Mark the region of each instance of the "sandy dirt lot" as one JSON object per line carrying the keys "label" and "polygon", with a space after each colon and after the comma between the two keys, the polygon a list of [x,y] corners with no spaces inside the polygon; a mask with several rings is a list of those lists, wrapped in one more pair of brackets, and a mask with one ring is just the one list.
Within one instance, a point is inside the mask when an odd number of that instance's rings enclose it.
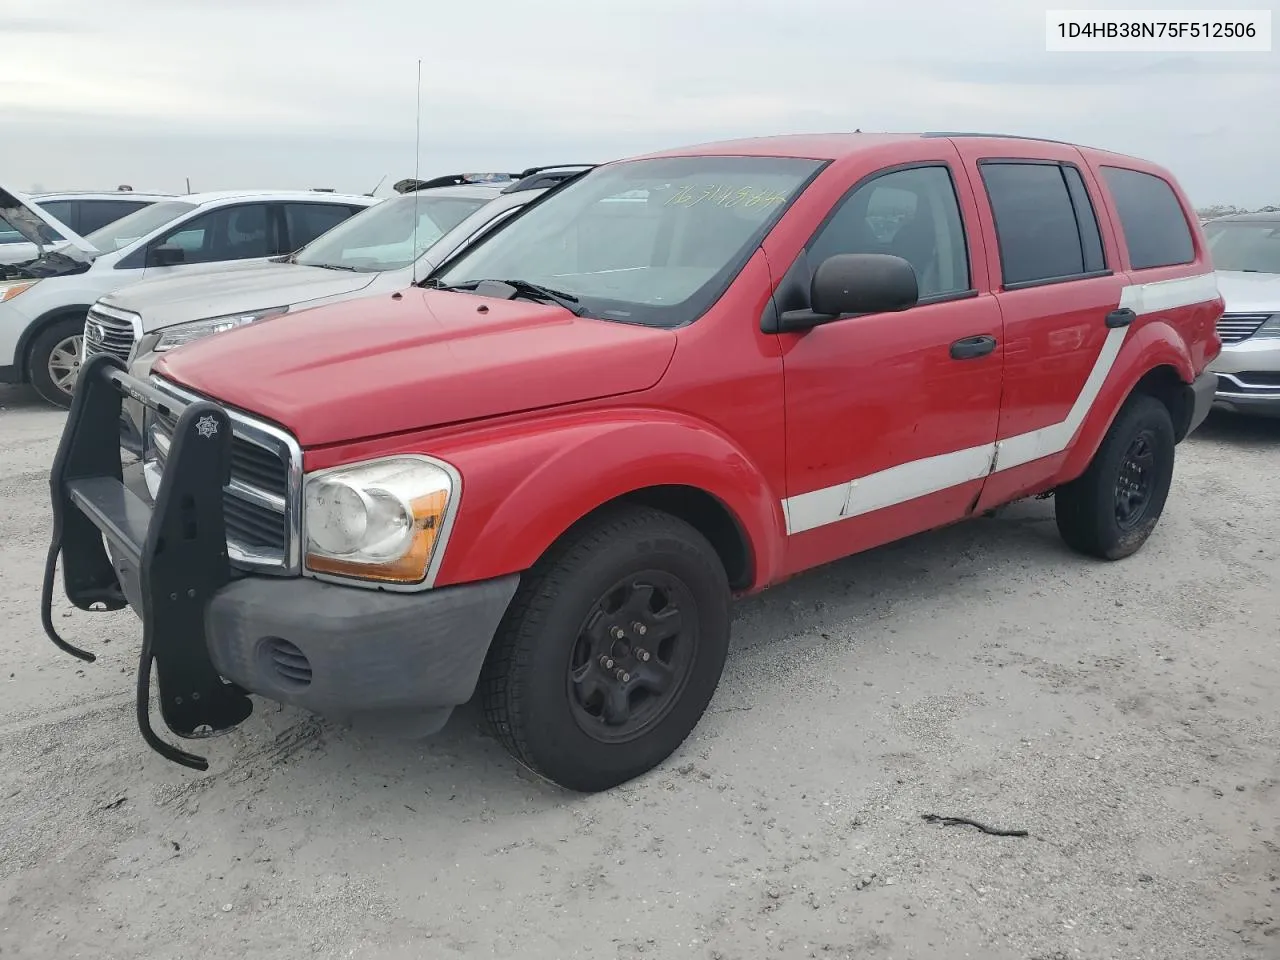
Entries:
{"label": "sandy dirt lot", "polygon": [[[1109,566],[1072,556],[1057,540],[1049,502],[1035,502],[836,564],[740,605],[724,680],[695,736],[661,769],[608,795],[573,796],[527,778],[480,729],[478,710],[460,710],[440,736],[417,744],[363,740],[298,712],[263,704],[238,732],[203,745],[213,764],[207,775],[172,766],[145,748],[134,727],[132,691],[139,629],[131,614],[54,613],[69,638],[101,654],[90,666],[63,655],[41,637],[37,595],[48,530],[47,472],[63,417],[21,390],[0,391],[0,957],[34,958],[481,958],[918,958],[1004,960],[1280,958],[1280,424],[1214,418],[1180,449],[1174,490],[1158,532],[1137,557]],[[923,821],[922,814],[969,817],[1031,835],[1005,838]]]}

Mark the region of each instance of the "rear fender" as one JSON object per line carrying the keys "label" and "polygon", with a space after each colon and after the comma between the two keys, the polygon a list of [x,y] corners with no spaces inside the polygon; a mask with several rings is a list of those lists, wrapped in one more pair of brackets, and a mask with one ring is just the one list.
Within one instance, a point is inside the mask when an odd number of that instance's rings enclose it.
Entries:
{"label": "rear fender", "polygon": [[370,457],[412,452],[428,453],[454,465],[463,477],[460,504],[435,586],[478,581],[526,570],[573,524],[608,502],[655,486],[678,485],[696,488],[716,498],[736,521],[751,554],[752,590],[774,581],[781,570],[785,544],[784,521],[779,499],[756,464],[724,434],[706,422],[674,412],[649,409],[618,409],[527,421],[422,440],[413,438],[398,446],[369,449],[368,443],[308,453],[307,470]]}
{"label": "rear fender", "polygon": [[1060,482],[1067,482],[1080,476],[1087,468],[1119,411],[1141,379],[1151,371],[1161,367],[1170,367],[1183,384],[1189,385],[1196,375],[1187,345],[1172,325],[1162,320],[1154,320],[1130,329],[1110,373],[1068,451],[1060,473]]}

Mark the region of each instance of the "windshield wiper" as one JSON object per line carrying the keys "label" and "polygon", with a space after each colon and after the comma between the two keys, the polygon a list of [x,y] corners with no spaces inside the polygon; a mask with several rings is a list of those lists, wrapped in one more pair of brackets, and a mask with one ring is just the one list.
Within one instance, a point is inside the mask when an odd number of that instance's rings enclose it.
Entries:
{"label": "windshield wiper", "polygon": [[331,270],[353,272],[359,272],[357,268],[345,265],[325,263],[309,263],[304,265]]}
{"label": "windshield wiper", "polygon": [[555,303],[578,317],[584,316],[585,308],[581,307],[577,296],[522,279],[480,280],[451,285],[445,284],[434,278],[424,281],[424,285],[434,289],[447,291],[474,290],[482,283],[493,283],[504,284],[514,289],[515,295],[546,302]]}

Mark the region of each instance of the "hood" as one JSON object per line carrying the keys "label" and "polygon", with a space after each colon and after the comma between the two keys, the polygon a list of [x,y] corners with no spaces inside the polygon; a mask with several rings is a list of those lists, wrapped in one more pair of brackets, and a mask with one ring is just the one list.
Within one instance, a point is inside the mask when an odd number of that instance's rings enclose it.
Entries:
{"label": "hood", "polygon": [[39,248],[50,248],[65,241],[81,253],[90,257],[96,257],[99,252],[82,237],[38,206],[35,201],[16,191],[11,191],[0,185],[0,215],[25,239]]}
{"label": "hood", "polygon": [[1216,271],[1216,277],[1219,291],[1225,302],[1225,313],[1280,313],[1280,274],[1227,271]]}
{"label": "hood", "polygon": [[311,301],[356,293],[369,286],[378,275],[374,273],[354,273],[268,260],[212,272],[168,276],[127,286],[100,298],[102,304],[141,315],[143,331],[148,333],[182,323],[282,306],[296,307]]}
{"label": "hood", "polygon": [[398,294],[339,303],[233,330],[168,352],[157,364],[154,371],[202,394],[275,421],[288,428],[304,447],[356,440],[642,391],[656,384],[668,366],[677,342],[674,331],[577,317],[558,306],[412,288]]}

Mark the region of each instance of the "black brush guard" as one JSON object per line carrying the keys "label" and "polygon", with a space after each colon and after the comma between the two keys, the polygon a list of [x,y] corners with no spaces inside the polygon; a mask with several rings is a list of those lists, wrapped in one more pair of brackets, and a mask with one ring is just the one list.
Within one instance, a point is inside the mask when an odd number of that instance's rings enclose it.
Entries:
{"label": "black brush guard", "polygon": [[[131,603],[144,624],[136,691],[136,719],[146,743],[171,761],[205,771],[208,761],[162,741],[150,724],[151,677],[154,663],[162,717],[172,734],[189,739],[216,735],[237,726],[251,714],[253,704],[244,690],[222,679],[208,654],[204,611],[213,594],[230,581],[222,498],[230,473],[231,420],[223,407],[211,402],[181,403],[128,374],[119,358],[104,353],[89,359],[81,371],[50,476],[53,528],[42,587],[42,620],[46,634],[61,649],[89,663],[96,657],[62,640],[52,622],[52,594],[59,556],[67,598],[79,609],[119,610]],[[120,416],[125,393],[150,408],[175,417],[177,422],[154,507],[125,487],[120,450]],[[123,582],[136,575],[136,589],[127,593]]]}

